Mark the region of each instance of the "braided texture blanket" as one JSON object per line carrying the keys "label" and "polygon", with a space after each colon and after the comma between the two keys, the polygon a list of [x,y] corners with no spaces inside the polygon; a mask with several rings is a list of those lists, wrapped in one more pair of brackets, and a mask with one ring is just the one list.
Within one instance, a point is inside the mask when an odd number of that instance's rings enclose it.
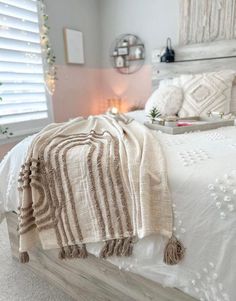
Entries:
{"label": "braided texture blanket", "polygon": [[86,244],[94,242],[104,242],[100,255],[104,258],[115,255],[120,256],[131,256],[135,240],[140,239],[151,234],[161,234],[170,239],[165,251],[164,259],[166,263],[175,264],[183,257],[183,247],[172,235],[172,209],[168,187],[165,160],[159,142],[151,131],[142,125],[121,115],[114,117],[105,115],[86,118],[79,118],[63,124],[53,124],[47,127],[36,136],[29,150],[26,161],[21,170],[19,180],[20,202],[19,215],[20,256],[21,262],[28,262],[29,258],[28,253],[38,240],[44,249],[58,248],[60,259],[79,258],[87,258]]}

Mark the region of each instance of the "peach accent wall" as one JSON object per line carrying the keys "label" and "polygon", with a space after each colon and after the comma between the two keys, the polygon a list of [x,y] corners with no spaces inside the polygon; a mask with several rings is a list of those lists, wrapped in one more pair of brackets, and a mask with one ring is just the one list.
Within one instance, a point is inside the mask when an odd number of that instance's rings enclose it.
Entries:
{"label": "peach accent wall", "polygon": [[92,114],[97,114],[96,107],[100,102],[101,98],[101,78],[100,69],[96,69],[88,68],[81,66],[71,65],[61,65],[56,67],[59,69],[57,75],[58,79],[55,93],[53,96],[52,100],[55,122],[62,122],[67,120],[70,118],[74,118],[80,116],[86,116]]}
{"label": "peach accent wall", "polygon": [[113,69],[101,69],[102,81],[102,89],[101,93],[102,99],[102,103],[106,105],[106,100],[109,98],[116,97],[122,99],[122,111],[124,112],[128,111],[131,106],[136,105],[144,105],[151,93],[152,89],[151,77],[152,73],[152,69],[150,65],[146,65],[136,73],[128,75],[124,75],[119,73]]}
{"label": "peach accent wall", "polygon": [[52,99],[55,122],[62,122],[75,117],[103,113],[107,108],[107,99],[112,98],[122,98],[122,111],[127,111],[131,106],[136,105],[144,104],[151,93],[151,74],[152,70],[150,65],[146,65],[140,70],[137,73],[129,75],[124,75],[111,68],[109,69],[94,69],[82,67],[64,65],[60,65],[58,68],[58,79],[56,87],[56,91]]}

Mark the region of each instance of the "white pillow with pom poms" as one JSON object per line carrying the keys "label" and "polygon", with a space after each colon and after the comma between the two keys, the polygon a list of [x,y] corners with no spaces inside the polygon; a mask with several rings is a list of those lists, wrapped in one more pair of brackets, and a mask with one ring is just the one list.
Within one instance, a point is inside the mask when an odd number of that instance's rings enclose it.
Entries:
{"label": "white pillow with pom poms", "polygon": [[164,116],[170,116],[177,115],[179,111],[182,106],[183,100],[183,95],[182,88],[172,85],[168,85],[170,86],[162,86],[160,87],[152,93],[145,106],[145,110],[146,114],[149,114],[151,109],[155,108],[156,107],[163,117]]}

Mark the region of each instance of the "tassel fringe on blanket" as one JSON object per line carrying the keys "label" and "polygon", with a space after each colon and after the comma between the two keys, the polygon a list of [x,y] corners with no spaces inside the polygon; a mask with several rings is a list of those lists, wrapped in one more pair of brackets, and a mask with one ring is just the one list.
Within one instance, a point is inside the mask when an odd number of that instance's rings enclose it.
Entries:
{"label": "tassel fringe on blanket", "polygon": [[[106,241],[102,249],[101,249],[99,257],[103,259],[113,256],[125,256],[130,257],[133,253],[133,245],[132,238],[125,238],[127,239],[114,240]],[[181,242],[179,241],[173,236],[166,245],[164,253],[164,262],[168,265],[175,265],[179,263],[184,257],[185,249]],[[65,248],[63,248],[59,251],[58,258],[62,260],[67,259],[73,259],[80,258],[84,259],[88,257],[88,255],[85,244],[81,248],[77,245]],[[26,251],[19,254],[19,261],[24,264],[29,262],[29,255]]]}
{"label": "tassel fringe on blanket", "polygon": [[105,242],[100,252],[100,258],[106,258],[112,256],[122,256],[127,257],[132,255],[135,241],[151,234],[160,234],[166,236],[169,240],[164,251],[164,262],[172,266],[184,258],[185,248],[172,234],[173,222],[172,207],[168,187],[167,174],[164,156],[159,142],[152,132],[144,126],[119,114],[116,118],[108,116],[97,116],[86,119],[80,118],[67,123],[50,125],[37,135],[31,146],[25,162],[22,167],[19,178],[20,207],[19,214],[20,262],[25,263],[30,262],[28,253],[38,239],[44,249],[59,248],[59,259],[87,258],[88,254],[85,244],[99,242]]}

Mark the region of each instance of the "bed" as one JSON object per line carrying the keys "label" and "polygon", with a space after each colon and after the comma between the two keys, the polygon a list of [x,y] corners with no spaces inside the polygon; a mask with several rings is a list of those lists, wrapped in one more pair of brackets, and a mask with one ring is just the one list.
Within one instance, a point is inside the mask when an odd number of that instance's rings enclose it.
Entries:
{"label": "bed", "polygon": [[[45,251],[36,245],[28,266],[60,287],[66,292],[77,300],[129,300],[188,301],[195,300],[222,301],[235,300],[236,296],[235,281],[235,274],[232,268],[236,263],[236,220],[235,216],[236,200],[236,127],[232,126],[204,132],[196,132],[174,136],[155,131],[156,137],[162,145],[166,158],[170,190],[173,202],[174,222],[173,230],[177,238],[183,242],[186,248],[186,254],[185,259],[175,266],[169,266],[163,263],[162,251],[164,247],[164,239],[159,236],[149,236],[137,242],[134,249],[134,254],[129,258],[119,258],[113,257],[103,260],[97,258],[100,246],[96,243],[88,245],[88,251],[91,255],[85,260],[62,261],[58,260],[55,250]],[[1,163],[0,168],[1,181],[0,186],[1,199],[0,204],[0,213],[9,212],[6,214],[13,256],[18,258],[17,219],[15,213],[18,206],[17,177],[19,169],[24,160],[33,137],[31,136],[24,140],[11,150]],[[158,76],[164,78],[172,76],[184,69],[185,72],[199,72],[205,66],[212,70],[218,70],[223,63],[232,69],[232,65],[236,67],[235,59],[232,54],[235,50],[230,42],[226,52],[226,58],[212,61],[208,59],[212,48],[203,44],[201,49],[205,49],[201,54],[204,60],[202,64],[196,63],[194,71],[190,62],[181,62],[166,66],[155,63],[153,70],[153,82],[155,87],[158,80]],[[127,114],[142,124],[145,120],[145,112],[141,110]],[[185,53],[185,60],[191,56],[196,47],[178,48],[177,54]]]}

